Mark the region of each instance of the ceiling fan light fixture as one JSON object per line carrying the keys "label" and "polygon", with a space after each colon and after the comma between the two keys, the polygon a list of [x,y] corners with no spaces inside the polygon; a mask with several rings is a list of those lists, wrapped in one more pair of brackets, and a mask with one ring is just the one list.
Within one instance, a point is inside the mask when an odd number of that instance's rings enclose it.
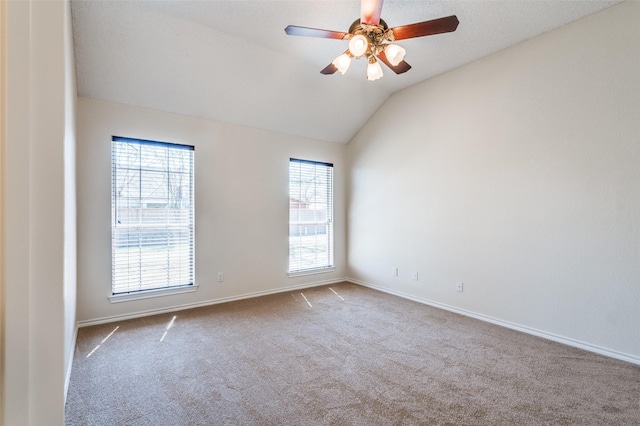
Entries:
{"label": "ceiling fan light fixture", "polygon": [[402,62],[406,54],[406,50],[400,46],[393,44],[388,44],[385,48],[385,54],[390,63],[394,66],[397,66],[401,62]]}
{"label": "ceiling fan light fixture", "polygon": [[402,74],[410,70],[412,66],[403,61],[406,53],[405,49],[394,44],[395,41],[446,33],[456,31],[459,21],[456,15],[448,16],[396,27],[390,27],[381,17],[382,4],[384,0],[361,0],[360,17],[354,21],[346,32],[290,25],[285,28],[285,33],[289,35],[315,37],[348,41],[348,49],[331,63],[319,72],[324,75],[330,75],[340,71],[343,75],[350,65],[351,59],[365,57],[368,61],[366,78],[371,81],[376,80],[382,77],[382,68],[376,59],[376,57],[396,74]]}
{"label": "ceiling fan light fixture", "polygon": [[383,76],[383,72],[381,67],[375,57],[371,56],[369,59],[369,63],[367,67],[367,71],[366,76],[367,80],[371,81],[375,81]]}
{"label": "ceiling fan light fixture", "polygon": [[356,57],[362,56],[367,50],[369,44],[367,39],[363,34],[359,34],[352,37],[349,42],[349,50],[352,55]]}
{"label": "ceiling fan light fixture", "polygon": [[350,66],[351,60],[350,54],[346,53],[344,53],[336,57],[332,63],[338,70],[340,73],[344,75]]}

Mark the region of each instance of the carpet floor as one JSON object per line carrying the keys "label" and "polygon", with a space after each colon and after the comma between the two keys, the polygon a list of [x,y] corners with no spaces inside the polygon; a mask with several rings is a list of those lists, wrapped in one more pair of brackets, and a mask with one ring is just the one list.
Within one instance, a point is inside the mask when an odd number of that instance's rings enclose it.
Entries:
{"label": "carpet floor", "polygon": [[66,425],[493,425],[640,425],[640,366],[616,360],[348,283],[337,284],[79,329],[66,406]]}

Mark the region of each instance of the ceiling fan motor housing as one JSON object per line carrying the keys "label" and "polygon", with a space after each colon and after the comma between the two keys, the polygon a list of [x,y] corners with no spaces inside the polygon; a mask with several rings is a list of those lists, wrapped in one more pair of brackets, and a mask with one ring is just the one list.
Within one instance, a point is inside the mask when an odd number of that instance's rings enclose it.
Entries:
{"label": "ceiling fan motor housing", "polygon": [[350,25],[349,32],[345,37],[345,39],[350,39],[357,35],[363,35],[368,41],[368,46],[364,54],[368,57],[378,55],[384,48],[385,44],[395,41],[393,31],[389,29],[385,21],[381,19],[379,25],[361,24],[361,19],[357,19]]}

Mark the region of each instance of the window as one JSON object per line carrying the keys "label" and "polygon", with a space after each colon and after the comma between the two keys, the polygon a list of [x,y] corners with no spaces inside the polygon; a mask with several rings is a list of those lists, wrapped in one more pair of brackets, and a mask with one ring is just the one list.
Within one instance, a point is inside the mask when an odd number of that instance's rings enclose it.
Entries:
{"label": "window", "polygon": [[291,158],[289,165],[289,273],[320,271],[333,267],[333,164],[295,159]]}
{"label": "window", "polygon": [[194,148],[189,146],[117,137],[112,137],[112,291],[113,295],[194,285]]}

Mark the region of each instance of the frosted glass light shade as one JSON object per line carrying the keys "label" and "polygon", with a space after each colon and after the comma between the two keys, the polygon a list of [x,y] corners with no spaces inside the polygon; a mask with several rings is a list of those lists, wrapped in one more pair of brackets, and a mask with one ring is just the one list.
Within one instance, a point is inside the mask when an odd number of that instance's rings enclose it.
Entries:
{"label": "frosted glass light shade", "polygon": [[338,70],[343,76],[348,69],[350,65],[351,61],[351,59],[348,54],[344,53],[336,57],[332,63]]}
{"label": "frosted glass light shade", "polygon": [[349,50],[353,56],[358,57],[362,56],[366,51],[368,47],[368,41],[366,37],[360,34],[353,37],[349,42]]}
{"label": "frosted glass light shade", "polygon": [[367,78],[369,81],[373,81],[378,79],[382,77],[383,73],[382,69],[380,65],[377,61],[373,61],[368,64],[367,69]]}
{"label": "frosted glass light shade", "polygon": [[397,66],[404,58],[406,53],[405,49],[397,45],[393,44],[390,44],[385,47],[385,54],[388,60],[393,66]]}

